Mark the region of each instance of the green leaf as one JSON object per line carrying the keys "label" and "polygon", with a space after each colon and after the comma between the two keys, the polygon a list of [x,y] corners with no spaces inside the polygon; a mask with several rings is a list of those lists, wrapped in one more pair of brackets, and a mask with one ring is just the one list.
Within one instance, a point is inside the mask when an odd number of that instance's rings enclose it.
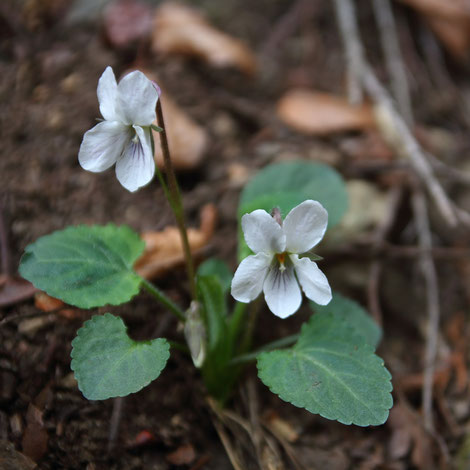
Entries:
{"label": "green leaf", "polygon": [[197,272],[199,276],[216,276],[220,282],[223,289],[224,293],[229,291],[231,284],[233,275],[229,268],[225,262],[219,259],[215,258],[210,258],[199,265]]}
{"label": "green leaf", "polygon": [[104,226],[85,226],[69,227],[38,239],[35,243],[27,246],[19,268],[20,274],[39,288],[69,304],[84,308],[89,308],[108,304],[117,305],[126,302],[138,293],[141,279],[133,270],[133,264],[143,251],[145,245],[138,235],[126,226],[117,227],[111,224]]}
{"label": "green leaf", "polygon": [[[259,172],[255,176],[243,189],[240,199],[238,214],[239,218],[246,214],[260,208],[269,212],[275,207],[279,207],[284,218],[295,206],[308,199],[318,200],[328,212],[328,228],[331,228],[338,223],[346,211],[348,203],[348,199],[345,185],[340,175],[333,169],[327,165],[311,162],[297,161],[295,162],[286,162],[269,165]],[[245,242],[240,227],[239,232],[239,260],[243,259],[251,253]]]}
{"label": "green leaf", "polygon": [[303,325],[299,340],[292,348],[261,353],[258,357],[258,375],[267,386],[282,399],[328,419],[336,420],[344,424],[355,424],[360,426],[379,425],[386,421],[393,402],[391,394],[392,387],[390,374],[384,366],[383,360],[374,353],[372,346],[365,344],[362,338],[354,333],[352,329],[330,313],[319,313],[312,316],[309,322]]}
{"label": "green leaf", "polygon": [[214,276],[198,276],[197,283],[198,288],[206,316],[206,326],[207,330],[209,351],[213,351],[226,337],[226,320],[227,314],[226,297],[221,284],[218,278]]}
{"label": "green leaf", "polygon": [[301,161],[286,162],[269,165],[259,172],[255,176],[244,188],[240,197],[239,212],[239,217],[248,212],[258,209],[263,209],[270,212],[273,207],[279,207],[284,218],[290,210],[305,200],[310,199],[317,200],[325,207],[329,214],[329,229],[337,224],[346,211],[348,202],[346,189],[341,176],[332,168],[324,164]]}
{"label": "green leaf", "polygon": [[363,337],[366,342],[375,348],[377,347],[382,337],[382,331],[380,327],[373,319],[359,304],[352,300],[347,298],[334,291],[333,297],[329,304],[324,306],[317,305],[313,302],[309,302],[311,307],[315,312],[330,312],[337,318],[339,322],[344,322],[350,325],[353,329],[355,333]]}
{"label": "green leaf", "polygon": [[102,400],[113,397],[124,396],[140,390],[158,377],[165,366],[169,356],[169,345],[166,339],[160,338],[149,341],[135,341],[128,337],[126,327],[120,318],[107,313],[102,316],[94,316],[79,329],[76,337],[73,341],[71,368],[74,372],[80,389],[85,397],[90,400]]}

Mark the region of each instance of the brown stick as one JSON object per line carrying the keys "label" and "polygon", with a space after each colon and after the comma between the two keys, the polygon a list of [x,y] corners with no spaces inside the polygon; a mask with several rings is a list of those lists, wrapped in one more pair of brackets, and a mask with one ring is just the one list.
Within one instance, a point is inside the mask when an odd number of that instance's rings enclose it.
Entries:
{"label": "brown stick", "polygon": [[[433,387],[433,379],[435,371],[435,362],[437,354],[437,345],[440,313],[439,300],[439,291],[437,275],[433,260],[429,253],[424,252],[420,256],[420,262],[426,288],[426,298],[428,317],[425,354],[424,377],[422,392],[422,396],[424,423],[426,430],[431,431],[434,429],[432,411]],[[412,195],[412,205],[416,223],[419,243],[421,247],[427,250],[432,249],[432,240],[425,196],[418,188]]]}

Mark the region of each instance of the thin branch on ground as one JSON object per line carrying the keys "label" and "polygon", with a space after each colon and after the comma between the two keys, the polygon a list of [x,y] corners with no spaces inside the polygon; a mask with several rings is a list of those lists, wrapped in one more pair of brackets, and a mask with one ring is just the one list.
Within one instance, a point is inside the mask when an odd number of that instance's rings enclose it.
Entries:
{"label": "thin branch on ground", "polygon": [[357,22],[354,6],[351,0],[335,0],[336,10],[341,34],[344,42],[349,74],[356,74],[356,80],[360,83],[373,100],[376,106],[377,123],[381,132],[389,143],[394,147],[398,154],[408,158],[417,174],[425,186],[430,196],[434,201],[441,215],[449,226],[456,227],[459,221],[466,224],[470,223],[470,214],[466,217],[466,212],[461,209],[456,208],[435,176],[425,154],[403,118],[397,110],[389,93],[380,82],[366,59],[358,31]]}
{"label": "thin branch on ground", "polygon": [[373,0],[374,11],[380,35],[381,43],[384,54],[389,76],[391,80],[391,87],[399,109],[406,121],[410,126],[413,122],[413,116],[407,75],[402,56],[399,42],[392,8],[389,0]]}
{"label": "thin branch on ground", "polygon": [[[426,300],[428,316],[428,322],[426,338],[425,357],[424,378],[422,392],[422,396],[424,423],[425,428],[430,432],[434,430],[432,411],[433,381],[437,351],[437,345],[440,313],[439,300],[439,290],[437,274],[433,259],[429,254],[425,253],[420,255],[420,263],[425,283],[426,291]],[[427,250],[432,249],[432,238],[429,221],[428,212],[425,196],[421,190],[417,189],[412,196],[412,205],[419,243],[421,247]]]}
{"label": "thin branch on ground", "polygon": [[[335,0],[335,7],[339,23],[341,26],[343,45],[346,54],[347,68],[347,91],[349,101],[353,104],[358,104],[362,102],[363,98],[363,88],[361,84],[361,78],[363,66],[363,58],[362,43],[358,40],[351,40],[351,38],[359,38],[358,26],[355,20],[355,11],[354,6],[350,1],[340,0]],[[354,17],[354,22],[349,19]]]}

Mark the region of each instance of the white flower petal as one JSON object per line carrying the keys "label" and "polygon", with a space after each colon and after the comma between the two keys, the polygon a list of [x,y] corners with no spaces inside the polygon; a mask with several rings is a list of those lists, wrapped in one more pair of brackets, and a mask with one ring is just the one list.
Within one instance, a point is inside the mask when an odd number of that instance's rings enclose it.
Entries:
{"label": "white flower petal", "polygon": [[97,92],[101,113],[104,118],[109,121],[121,121],[120,116],[116,109],[117,101],[117,87],[118,87],[113,70],[109,65],[101,76],[98,83]]}
{"label": "white flower petal", "polygon": [[291,315],[297,311],[301,304],[302,298],[300,288],[294,274],[293,266],[289,266],[282,272],[276,263],[269,271],[264,283],[263,288],[265,299],[270,310],[277,316],[281,318],[285,318]]}
{"label": "white flower petal", "polygon": [[305,294],[308,298],[321,305],[325,305],[329,303],[332,298],[331,288],[326,277],[322,271],[318,268],[317,264],[306,257],[300,258],[296,255],[290,255],[290,258],[294,264],[296,274],[300,284]]}
{"label": "white flower petal", "polygon": [[79,152],[79,163],[84,169],[93,172],[100,172],[105,170],[112,166],[120,157],[130,139],[131,135],[127,126],[115,121],[105,121],[98,124],[85,133]]}
{"label": "white flower petal", "polygon": [[255,253],[263,252],[268,253],[281,253],[285,251],[286,241],[281,226],[264,210],[259,209],[247,214],[243,215],[242,220],[242,228],[245,240],[250,249]]}
{"label": "white flower petal", "polygon": [[231,295],[238,301],[246,303],[255,299],[262,291],[264,281],[272,259],[272,257],[264,253],[257,253],[259,254],[249,256],[242,261],[236,271],[231,284]]}
{"label": "white flower petal", "polygon": [[286,236],[286,242],[287,250],[292,253],[304,253],[318,244],[323,237],[327,227],[328,219],[328,213],[319,202],[311,200],[306,200],[291,210],[285,219],[283,225],[283,230]]}
{"label": "white flower petal", "polygon": [[156,117],[155,109],[158,98],[158,93],[152,82],[140,71],[134,71],[123,77],[118,86],[118,98],[119,108],[122,113],[125,124],[134,124],[140,126],[149,126],[155,121]]}
{"label": "white flower petal", "polygon": [[145,130],[138,126],[133,126],[139,140],[132,139],[124,151],[121,158],[116,162],[116,175],[121,184],[127,189],[132,192],[147,184],[153,177],[155,170],[155,164],[151,148],[150,135],[150,128]]}

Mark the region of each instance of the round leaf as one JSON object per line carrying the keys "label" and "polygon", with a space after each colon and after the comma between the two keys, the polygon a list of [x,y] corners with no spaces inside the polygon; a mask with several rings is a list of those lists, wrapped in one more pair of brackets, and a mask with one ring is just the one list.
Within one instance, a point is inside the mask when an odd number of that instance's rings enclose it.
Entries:
{"label": "round leaf", "polygon": [[95,316],[88,320],[78,332],[72,343],[71,366],[83,395],[90,400],[102,400],[113,397],[124,396],[140,390],[158,377],[165,366],[169,356],[169,345],[166,339],[160,338],[149,341],[135,341],[128,337],[126,327],[120,318],[107,313],[102,316]]}
{"label": "round leaf", "polygon": [[133,270],[133,264],[144,249],[144,243],[136,233],[126,226],[117,227],[110,224],[105,226],[84,226],[70,227],[43,237],[27,247],[20,263],[20,274],[39,288],[69,304],[84,308],[89,308],[109,304],[116,305],[126,302],[138,293],[141,279]]}
{"label": "round leaf", "polygon": [[393,403],[391,393],[392,388],[390,374],[384,366],[383,360],[374,353],[372,346],[365,343],[363,338],[354,334],[353,330],[330,313],[320,313],[312,316],[308,323],[303,326],[299,340],[292,348],[262,353],[258,357],[258,374],[263,382],[282,399],[328,419],[336,420],[344,424],[355,424],[360,426],[379,425],[385,422]]}
{"label": "round leaf", "polygon": [[286,162],[269,165],[259,172],[245,187],[241,195],[239,207],[239,217],[248,212],[258,209],[263,209],[270,212],[273,207],[279,207],[284,218],[291,209],[307,199],[317,200],[325,207],[329,215],[329,228],[337,224],[347,209],[347,194],[344,183],[340,175],[333,169],[327,165],[311,162],[297,161],[295,162]]}
{"label": "round leaf", "polygon": [[352,300],[347,298],[334,291],[333,297],[329,304],[322,306],[310,301],[310,305],[315,312],[330,312],[337,318],[339,322],[344,322],[350,325],[356,334],[362,336],[366,342],[375,348],[378,346],[382,336],[382,331],[378,324],[373,319],[359,304]]}

